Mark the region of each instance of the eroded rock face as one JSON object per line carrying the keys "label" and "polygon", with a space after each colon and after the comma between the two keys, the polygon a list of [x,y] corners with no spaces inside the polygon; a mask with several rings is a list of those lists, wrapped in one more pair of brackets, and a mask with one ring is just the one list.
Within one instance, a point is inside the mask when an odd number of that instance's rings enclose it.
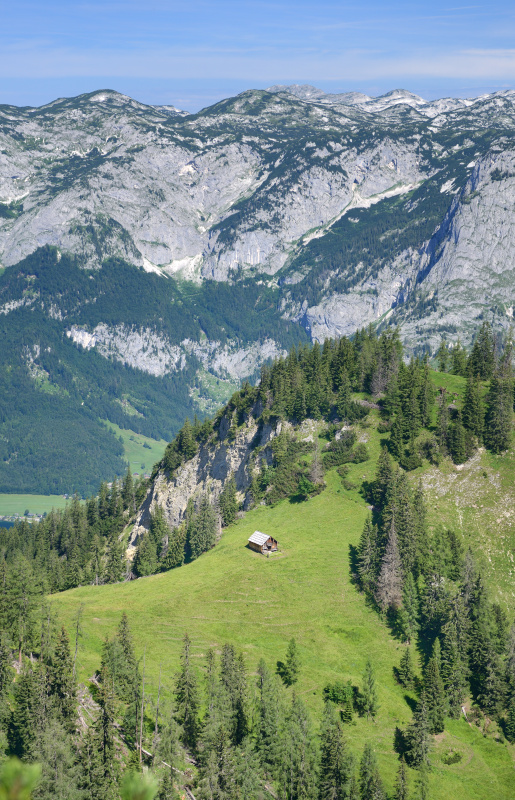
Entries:
{"label": "eroded rock face", "polygon": [[[106,257],[115,256],[169,279],[236,281],[249,276],[281,291],[280,304],[284,317],[305,327],[314,339],[353,333],[358,327],[390,318],[403,326],[403,338],[411,348],[434,341],[444,329],[451,340],[464,324],[463,339],[469,337],[482,311],[496,307],[507,325],[513,303],[515,92],[500,92],[469,100],[444,99],[430,102],[400,89],[375,99],[354,92],[334,96],[308,86],[276,87],[266,91],[248,91],[194,115],[144,105],[116,92],[104,91],[58,101],[38,109],[1,108],[0,120],[0,266],[13,265],[45,243],[76,254],[86,268],[98,268]],[[91,336],[98,351],[159,376],[181,368],[189,343],[157,341],[149,330],[118,331],[104,324],[96,330],[72,333],[74,340]],[[194,346],[202,363],[213,362],[213,371],[241,378],[260,362],[256,354],[214,342]],[[379,207],[384,209],[391,226],[380,220],[342,261],[334,258],[334,234],[343,219],[363,227]],[[258,345],[265,358],[275,354],[271,330]],[[312,258],[302,258],[314,240],[325,244]],[[405,234],[410,225],[408,213],[422,231]],[[392,244],[383,253],[378,245],[386,238]],[[15,306],[3,305],[0,311],[8,314]]]}
{"label": "eroded rock face", "polygon": [[[216,502],[227,480],[234,475],[240,502],[245,503],[254,471],[258,466],[255,450],[259,448],[259,462],[272,463],[271,441],[281,430],[281,422],[276,425],[257,423],[254,416],[250,416],[244,425],[237,429],[234,438],[229,437],[230,420],[225,417],[221,420],[217,439],[201,446],[195,457],[183,464],[171,478],[164,471],[160,471],[154,480],[138,513],[130,538],[129,549],[133,550],[139,539],[148,530],[150,523],[150,515],[158,505],[162,508],[170,529],[182,523],[189,500],[197,501],[206,494],[212,503]],[[258,415],[260,409],[255,409],[254,414]]]}

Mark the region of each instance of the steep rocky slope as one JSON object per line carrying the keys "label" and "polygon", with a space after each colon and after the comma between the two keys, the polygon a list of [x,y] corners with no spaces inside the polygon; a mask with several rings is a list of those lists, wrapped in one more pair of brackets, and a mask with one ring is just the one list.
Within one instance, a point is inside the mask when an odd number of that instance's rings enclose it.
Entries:
{"label": "steep rocky slope", "polygon": [[[293,86],[245,92],[195,114],[146,105],[109,90],[56,101],[40,108],[0,107],[0,273],[0,324],[5,337],[2,362],[9,370],[15,362],[36,394],[43,391],[74,405],[74,419],[87,411],[127,428],[150,425],[155,436],[169,438],[185,415],[214,409],[266,359],[280,354],[294,342],[350,334],[363,325],[399,324],[408,351],[434,350],[442,335],[468,343],[484,315],[501,328],[511,325],[514,301],[513,278],[515,175],[515,93],[499,92],[472,100],[445,99],[429,102],[400,89],[376,99],[354,93],[328,95],[314,88]],[[157,392],[170,399],[169,425],[155,416],[161,400],[146,397],[141,375],[154,379]],[[7,397],[28,389],[1,371]],[[1,447],[4,462],[12,471],[22,449]],[[89,401],[98,390],[105,395],[101,411]],[[40,270],[52,251],[53,267]],[[0,443],[12,435],[1,428]],[[116,366],[123,370],[123,388]]]}

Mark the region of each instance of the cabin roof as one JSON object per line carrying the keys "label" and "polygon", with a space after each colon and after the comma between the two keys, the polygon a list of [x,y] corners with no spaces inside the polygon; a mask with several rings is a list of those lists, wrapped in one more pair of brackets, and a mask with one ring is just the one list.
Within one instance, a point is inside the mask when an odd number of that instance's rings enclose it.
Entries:
{"label": "cabin roof", "polygon": [[248,541],[254,543],[258,545],[262,545],[266,543],[270,537],[266,534],[259,531],[255,531],[249,538]]}

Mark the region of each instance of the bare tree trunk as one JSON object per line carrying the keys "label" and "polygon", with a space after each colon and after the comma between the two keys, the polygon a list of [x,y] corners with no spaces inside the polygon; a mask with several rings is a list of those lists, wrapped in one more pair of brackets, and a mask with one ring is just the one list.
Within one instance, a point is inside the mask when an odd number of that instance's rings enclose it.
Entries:
{"label": "bare tree trunk", "polygon": [[75,650],[73,664],[73,678],[75,681],[76,671],[76,663],[78,651],[79,639],[82,635],[81,621],[84,605],[82,602],[77,612],[76,619],[75,642]]}
{"label": "bare tree trunk", "polygon": [[152,750],[155,752],[156,742],[158,730],[158,726],[159,706],[160,702],[161,680],[161,673],[162,665],[160,665],[159,681],[157,701],[156,708],[156,713],[154,733]]}
{"label": "bare tree trunk", "polygon": [[145,685],[145,669],[146,647],[144,653],[143,665],[142,688],[141,708],[140,721],[140,726],[139,749],[139,757],[140,765],[142,762],[142,750],[143,728],[144,705]]}

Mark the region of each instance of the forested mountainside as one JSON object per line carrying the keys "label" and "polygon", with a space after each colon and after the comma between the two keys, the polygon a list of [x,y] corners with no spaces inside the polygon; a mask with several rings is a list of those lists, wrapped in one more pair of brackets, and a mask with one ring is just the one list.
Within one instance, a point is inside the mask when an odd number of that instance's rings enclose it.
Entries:
{"label": "forested mountainside", "polygon": [[[6,752],[42,765],[37,798],[130,798],[128,784],[146,780],[148,796],[168,800],[184,793],[203,800],[278,798],[377,800],[419,798],[512,798],[514,789],[515,707],[513,568],[513,419],[514,385],[511,341],[497,342],[488,323],[483,324],[470,351],[441,342],[438,373],[423,358],[405,361],[397,332],[360,332],[354,339],[300,347],[261,371],[259,387],[244,386],[211,420],[185,424],[146,483],[134,484],[130,473],[83,504],[76,498],[65,512],[54,512],[38,525],[22,524],[1,533],[2,718]],[[279,552],[267,558],[244,547],[256,527],[279,540]],[[143,764],[150,768],[146,779],[138,777]],[[51,611],[43,597],[53,591]]]}
{"label": "forested mountainside", "polygon": [[[513,309],[512,275],[515,106],[513,92],[499,92],[469,101],[442,100],[429,103],[401,90],[373,100],[359,95],[326,95],[310,87],[273,87],[268,91],[249,91],[194,114],[174,114],[107,90],[56,101],[40,108],[0,107],[0,316],[3,340],[0,390],[7,401],[0,425],[0,490],[89,492],[102,479],[123,471],[119,444],[98,420],[111,420],[125,428],[167,438],[177,431],[186,415],[211,413],[246,378],[256,375],[260,364],[304,340],[352,334],[364,324],[401,325],[401,338],[411,352],[435,351],[442,333],[468,343],[482,318],[490,319],[498,330],[509,327]],[[79,474],[71,468],[77,446],[86,454]],[[65,455],[60,476],[55,477],[56,449]],[[34,434],[28,437],[22,421],[30,421]],[[46,431],[56,429],[56,444]]]}

